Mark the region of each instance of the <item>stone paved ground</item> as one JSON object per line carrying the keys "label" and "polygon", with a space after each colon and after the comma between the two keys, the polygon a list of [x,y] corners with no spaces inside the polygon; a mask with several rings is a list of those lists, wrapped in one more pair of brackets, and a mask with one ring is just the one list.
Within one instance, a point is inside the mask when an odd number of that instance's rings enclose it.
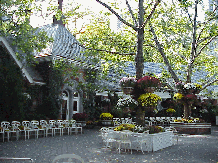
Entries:
{"label": "stone paved ground", "polygon": [[26,141],[22,139],[17,141],[15,140],[8,142],[0,142],[0,157],[25,157],[34,159],[34,163],[49,163],[53,160],[55,156],[62,154],[76,154],[80,156],[84,159],[86,163],[115,163],[119,162],[130,163],[154,163],[152,162],[161,163],[218,163],[218,127],[212,127],[212,135],[197,135],[193,136],[189,135],[184,135],[179,137],[179,143],[170,147],[155,152],[151,152],[143,154],[139,151],[133,151],[133,154],[131,156],[130,152],[125,153],[124,151],[119,154],[118,151],[102,148],[101,138],[98,129],[84,129],[84,134],[73,135],[67,136],[69,135],[51,137],[43,138],[36,139],[32,138]]}

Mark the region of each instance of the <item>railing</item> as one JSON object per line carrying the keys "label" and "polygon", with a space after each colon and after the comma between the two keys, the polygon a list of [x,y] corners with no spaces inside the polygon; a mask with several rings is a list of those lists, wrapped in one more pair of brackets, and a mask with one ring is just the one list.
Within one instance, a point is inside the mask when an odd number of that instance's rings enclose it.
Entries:
{"label": "railing", "polygon": [[33,163],[34,163],[33,159],[29,158],[14,158],[4,157],[0,157],[0,161],[3,160],[3,161],[8,160],[28,160],[32,162]]}

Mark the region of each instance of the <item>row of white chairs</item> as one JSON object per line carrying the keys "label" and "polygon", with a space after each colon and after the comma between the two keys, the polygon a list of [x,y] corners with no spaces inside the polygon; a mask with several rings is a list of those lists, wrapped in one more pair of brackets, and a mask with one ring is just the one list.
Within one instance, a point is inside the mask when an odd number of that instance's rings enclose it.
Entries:
{"label": "row of white chairs", "polygon": [[61,137],[64,133],[66,130],[69,136],[72,132],[75,132],[76,134],[80,131],[82,134],[82,125],[74,120],[49,120],[48,122],[45,120],[36,121],[38,120],[33,120],[31,121],[22,121],[21,123],[18,121],[12,121],[10,125],[10,122],[4,121],[1,122],[1,127],[0,134],[2,134],[3,141],[4,143],[5,135],[6,135],[8,140],[8,142],[14,133],[16,136],[17,141],[23,132],[24,134],[25,140],[30,138],[30,134],[32,134],[33,133],[38,140],[39,133],[43,132],[44,137],[47,137],[49,133],[51,136],[55,136],[56,133],[59,133]]}
{"label": "row of white chairs", "polygon": [[136,122],[134,122],[133,123],[132,118],[113,118],[113,122],[114,126],[118,126],[122,124],[136,124]]}
{"label": "row of white chairs", "polygon": [[145,120],[156,121],[171,121],[178,120],[182,120],[182,117],[145,117]]}
{"label": "row of white chairs", "polygon": [[[140,134],[132,132],[125,132],[113,131],[113,127],[102,127],[100,130],[103,143],[105,143],[106,147],[110,147],[110,143],[113,147],[113,143],[116,143],[116,147],[120,154],[121,148],[125,148],[125,153],[126,151],[126,145],[128,144],[132,155],[132,143],[136,142],[137,143],[140,145],[140,148],[143,154],[144,154],[143,147],[143,145],[146,145],[146,140],[147,142],[146,135],[149,134],[149,131],[145,131],[144,134]],[[137,140],[136,138],[137,136]]]}
{"label": "row of white chairs", "polygon": [[145,117],[145,122],[146,122],[150,125],[148,126],[155,125],[165,125],[163,126],[167,125],[170,125],[170,122],[173,122],[175,120],[182,120],[182,118],[180,117]]}

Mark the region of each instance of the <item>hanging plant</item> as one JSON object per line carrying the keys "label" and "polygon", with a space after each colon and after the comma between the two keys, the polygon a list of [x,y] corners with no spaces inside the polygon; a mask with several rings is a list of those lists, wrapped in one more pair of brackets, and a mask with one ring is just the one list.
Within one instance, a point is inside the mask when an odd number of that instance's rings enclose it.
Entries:
{"label": "hanging plant", "polygon": [[158,101],[161,100],[161,97],[155,94],[149,93],[145,93],[147,94],[143,94],[139,96],[138,101],[140,105],[141,103],[141,106],[149,107],[153,106],[157,106]]}

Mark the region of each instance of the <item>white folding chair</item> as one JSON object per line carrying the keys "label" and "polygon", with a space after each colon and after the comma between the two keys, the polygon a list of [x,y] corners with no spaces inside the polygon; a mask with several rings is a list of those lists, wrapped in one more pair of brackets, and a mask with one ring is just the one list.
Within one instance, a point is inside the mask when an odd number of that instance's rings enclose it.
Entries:
{"label": "white folding chair", "polygon": [[[0,132],[4,134],[7,133],[7,138],[9,142],[10,136],[10,131],[9,126],[10,128],[10,122],[4,121],[2,121],[1,124],[2,132]],[[4,140],[4,135],[3,137],[3,142]]]}
{"label": "white folding chair", "polygon": [[[70,134],[73,132],[75,132],[77,135],[78,131],[78,127],[76,121],[77,120],[70,120]],[[80,127],[80,131],[81,129],[83,127]]]}
{"label": "white folding chair", "polygon": [[[40,120],[40,125],[42,129],[43,131],[44,129],[44,136],[46,136],[47,138],[48,134],[54,135],[53,134],[52,130],[50,126],[46,120]],[[49,132],[50,131],[52,132]]]}
{"label": "white folding chair", "polygon": [[[166,132],[168,131],[173,132],[174,136],[176,139],[177,145],[178,143],[178,131],[173,127],[166,127],[164,128]],[[174,143],[175,145],[175,142]]]}
{"label": "white folding chair", "polygon": [[[22,126],[24,126],[24,129],[23,130],[25,134],[25,139],[26,141],[26,137],[27,135],[29,140],[30,134],[31,132],[35,132],[36,131],[31,128],[31,124],[30,121],[22,121]],[[27,134],[26,135],[26,133],[27,133]]]}
{"label": "white folding chair", "polygon": [[132,153],[132,147],[131,146],[132,144],[130,136],[131,136],[129,133],[125,132],[119,132],[120,137],[118,138],[120,139],[116,139],[116,143],[117,141],[119,148],[118,146],[119,154],[122,146],[121,147],[122,143],[125,147],[125,153],[126,151],[126,146],[128,143],[131,150],[131,155]]}
{"label": "white folding chair", "polygon": [[19,126],[21,125],[19,121],[12,121],[11,124],[11,128],[10,133],[15,133],[16,135],[16,140],[20,139],[19,138],[20,131]]}
{"label": "white folding chair", "polygon": [[63,120],[57,120],[56,125],[57,123],[57,128],[55,128],[55,130],[59,130],[60,134],[61,137],[63,135],[63,131],[64,127],[63,124]]}

